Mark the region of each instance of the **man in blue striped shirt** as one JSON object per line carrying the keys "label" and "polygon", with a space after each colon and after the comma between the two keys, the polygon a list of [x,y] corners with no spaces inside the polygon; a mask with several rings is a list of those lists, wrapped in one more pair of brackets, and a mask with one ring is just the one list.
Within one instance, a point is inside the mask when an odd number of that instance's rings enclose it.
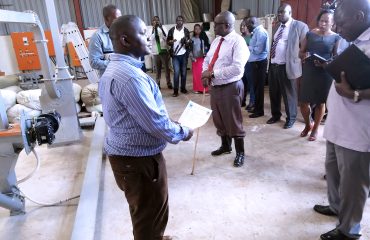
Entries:
{"label": "man in blue striped shirt", "polygon": [[150,53],[150,42],[147,38],[145,23],[139,18],[132,15],[121,16],[114,21],[110,29],[110,35],[115,53],[111,55],[111,60],[99,83],[99,94],[102,100],[104,117],[109,129],[105,142],[105,146],[117,184],[124,192],[129,205],[135,240],[152,240],[162,239],[168,219],[168,196],[167,177],[165,161],[161,153],[167,142],[175,144],[182,140],[187,141],[193,136],[193,130],[171,121],[164,105],[157,83],[140,69],[143,64],[140,60],[140,56]]}

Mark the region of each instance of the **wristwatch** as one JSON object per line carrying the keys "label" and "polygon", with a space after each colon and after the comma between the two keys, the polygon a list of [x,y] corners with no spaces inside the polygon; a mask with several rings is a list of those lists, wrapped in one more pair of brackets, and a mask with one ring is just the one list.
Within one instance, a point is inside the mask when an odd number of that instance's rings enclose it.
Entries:
{"label": "wristwatch", "polygon": [[360,97],[359,99],[360,94],[358,90],[354,90],[354,92],[353,101],[357,103],[358,102],[360,101]]}

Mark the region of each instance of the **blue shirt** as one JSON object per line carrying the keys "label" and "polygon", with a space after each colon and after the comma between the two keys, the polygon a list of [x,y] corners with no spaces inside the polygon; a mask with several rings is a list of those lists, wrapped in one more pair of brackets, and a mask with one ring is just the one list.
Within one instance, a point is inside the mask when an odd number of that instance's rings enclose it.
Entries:
{"label": "blue shirt", "polygon": [[158,86],[155,81],[141,70],[142,62],[129,56],[120,54],[112,54],[110,62],[99,83],[99,95],[102,101],[103,109],[103,115],[109,129],[105,142],[105,149],[108,155],[135,156],[150,156],[161,152],[166,147],[166,142],[177,143],[187,137],[190,130],[175,123],[170,120],[161,96]]}
{"label": "blue shirt", "polygon": [[113,48],[111,40],[109,36],[109,29],[105,24],[99,28],[93,35],[90,39],[88,47],[89,47],[89,58],[90,64],[92,68],[98,70],[100,78],[102,76],[110,60],[106,60],[105,55],[105,54],[109,54],[113,52]]}
{"label": "blue shirt", "polygon": [[269,40],[267,31],[264,29],[262,25],[258,25],[253,31],[253,35],[251,39],[250,38],[249,49],[251,54],[249,59],[248,62],[252,62],[259,61],[266,59],[268,54],[269,48]]}

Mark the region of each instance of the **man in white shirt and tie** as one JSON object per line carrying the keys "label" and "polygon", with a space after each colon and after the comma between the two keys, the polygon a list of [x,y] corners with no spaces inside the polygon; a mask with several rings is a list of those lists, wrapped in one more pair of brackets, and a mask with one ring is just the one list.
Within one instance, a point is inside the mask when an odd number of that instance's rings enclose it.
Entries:
{"label": "man in white shirt and tie", "polygon": [[284,125],[284,129],[291,128],[295,122],[297,114],[297,98],[296,81],[302,74],[302,70],[301,61],[299,57],[299,47],[301,40],[305,38],[306,34],[309,30],[307,25],[300,21],[294,20],[291,15],[291,6],[283,2],[278,9],[278,17],[279,23],[275,29],[270,55],[271,60],[269,70],[269,89],[272,117],[267,122],[267,124],[272,124],[279,121],[281,116],[281,97],[283,98],[286,114],[286,122]]}
{"label": "man in white shirt and tie", "polygon": [[234,167],[241,167],[244,163],[244,142],[245,132],[242,124],[243,120],[240,106],[243,98],[244,90],[243,82],[241,81],[244,71],[244,67],[250,55],[250,53],[245,41],[240,35],[235,32],[234,27],[235,18],[231,12],[227,11],[217,15],[214,21],[214,28],[215,34],[219,36],[212,42],[210,49],[205,58],[203,65],[202,81],[205,87],[210,84],[211,107],[214,124],[217,129],[217,133],[221,138],[221,147],[211,153],[211,155],[216,156],[231,152],[231,141],[233,137],[236,151],[236,156],[234,160]]}

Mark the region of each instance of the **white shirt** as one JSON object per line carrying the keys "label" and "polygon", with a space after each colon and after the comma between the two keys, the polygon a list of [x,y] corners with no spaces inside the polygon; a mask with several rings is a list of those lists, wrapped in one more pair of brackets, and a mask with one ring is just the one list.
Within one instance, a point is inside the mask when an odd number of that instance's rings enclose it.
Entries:
{"label": "white shirt", "polygon": [[[324,137],[331,142],[342,147],[360,152],[370,152],[370,100],[364,99],[356,103],[351,99],[345,97],[341,97],[337,92],[333,83],[330,90],[327,102],[328,108],[328,117],[325,124]],[[370,28],[369,28],[357,38],[356,42],[358,42],[356,45],[368,56],[370,57]]]}
{"label": "white shirt", "polygon": [[[281,39],[278,41],[275,52],[275,57],[271,59],[271,63],[278,64],[285,64],[286,62],[286,51],[288,40],[289,33],[290,31],[290,27],[292,22],[292,18],[291,18],[284,24],[285,26]],[[282,27],[282,23],[277,30],[274,36],[274,38],[275,40]]]}
{"label": "white shirt", "polygon": [[[160,39],[160,45],[161,49],[167,49],[167,45],[166,41],[168,33],[168,31],[166,27],[162,25],[163,32],[161,29],[162,28],[157,27],[159,39]],[[149,37],[151,41],[152,45],[152,54],[154,55],[158,55],[159,53],[156,41],[155,36],[154,28],[152,28],[149,33],[150,33],[150,35]],[[165,36],[163,33],[164,30]]]}
{"label": "white shirt", "polygon": [[173,50],[177,52],[176,56],[177,55],[182,55],[186,53],[185,45],[182,46],[181,49],[176,51],[176,50],[178,45],[180,45],[179,48],[178,46],[179,49],[181,45],[181,39],[185,37],[184,28],[183,26],[181,30],[177,30],[177,29],[175,26],[173,36],[177,41],[174,42]]}
{"label": "white shirt", "polygon": [[[225,36],[223,41],[219,52],[219,56],[213,68],[215,78],[211,81],[213,85],[221,85],[237,81],[241,79],[244,73],[244,67],[250,55],[250,52],[246,43],[243,37],[238,34],[234,31]],[[212,43],[203,63],[203,71],[207,70],[209,65],[212,60],[213,56],[222,36],[218,36]]]}

